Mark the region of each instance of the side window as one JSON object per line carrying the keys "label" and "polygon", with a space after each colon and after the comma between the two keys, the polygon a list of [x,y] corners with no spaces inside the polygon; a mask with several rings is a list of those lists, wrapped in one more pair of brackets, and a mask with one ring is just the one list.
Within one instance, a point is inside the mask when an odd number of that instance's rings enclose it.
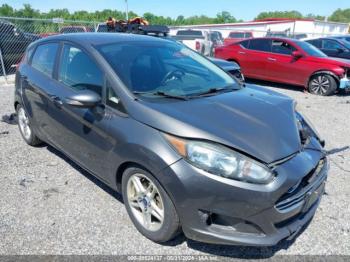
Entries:
{"label": "side window", "polygon": [[245,48],[249,48],[249,44],[250,40],[247,40],[243,41],[239,44]]}
{"label": "side window", "polygon": [[265,39],[251,39],[250,42],[249,49],[258,51],[271,52],[271,40]]}
{"label": "side window", "polygon": [[333,50],[337,50],[343,48],[342,45],[337,42],[333,40],[323,40],[323,49]]}
{"label": "side window", "polygon": [[296,51],[296,49],[288,43],[284,41],[277,40],[273,40],[272,43],[272,52],[274,53],[287,55],[291,55],[293,51]]}
{"label": "side window", "polygon": [[32,66],[41,72],[51,77],[54,68],[55,60],[58,48],[58,44],[56,43],[48,43],[50,44],[45,44],[39,45],[36,49],[34,54],[32,58],[32,63],[31,61]]}
{"label": "side window", "polygon": [[317,39],[316,40],[312,40],[308,41],[308,42],[318,48],[322,48],[322,45],[321,40]]}
{"label": "side window", "polygon": [[87,89],[95,92],[102,96],[103,84],[103,74],[102,72],[95,63],[85,52],[78,48],[68,45],[64,45],[63,52],[59,68],[58,80],[68,86],[76,90],[83,90]]}

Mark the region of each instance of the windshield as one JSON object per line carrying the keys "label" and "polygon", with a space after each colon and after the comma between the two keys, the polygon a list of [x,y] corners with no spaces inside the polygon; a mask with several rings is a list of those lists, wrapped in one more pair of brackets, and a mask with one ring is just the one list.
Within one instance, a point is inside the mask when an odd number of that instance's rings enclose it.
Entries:
{"label": "windshield", "polygon": [[350,49],[350,42],[346,40],[340,40],[340,41],[346,48]]}
{"label": "windshield", "polygon": [[311,44],[306,42],[301,41],[297,41],[296,44],[305,51],[308,55],[316,57],[327,57],[327,55],[325,54],[317,48]]}
{"label": "windshield", "polygon": [[99,46],[97,48],[114,70],[126,86],[134,93],[151,94],[162,92],[173,95],[180,96],[191,96],[207,92],[213,89],[241,88],[238,83],[224,71],[202,56],[178,43],[163,40],[165,41],[141,41],[117,43]]}

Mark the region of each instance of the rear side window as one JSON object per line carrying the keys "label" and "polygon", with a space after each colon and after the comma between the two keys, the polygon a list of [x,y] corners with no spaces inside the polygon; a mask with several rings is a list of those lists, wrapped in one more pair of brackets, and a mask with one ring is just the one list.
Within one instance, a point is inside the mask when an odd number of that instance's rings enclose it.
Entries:
{"label": "rear side window", "polygon": [[249,48],[249,44],[250,40],[247,40],[240,42],[240,45],[244,47],[245,48]]}
{"label": "rear side window", "polygon": [[49,43],[47,44],[43,44],[38,46],[35,51],[34,56],[33,54],[31,65],[32,63],[32,67],[36,68],[39,71],[51,77],[53,72],[55,61],[56,56],[58,48],[58,43]]}
{"label": "rear side window", "polygon": [[336,41],[332,40],[328,40],[326,39],[322,41],[323,43],[323,49],[334,50],[342,49],[344,47],[341,44]]}
{"label": "rear side window", "polygon": [[322,45],[321,40],[318,39],[314,40],[306,41],[318,48],[322,48]]}
{"label": "rear side window", "polygon": [[63,52],[60,65],[59,70],[58,80],[68,86],[76,90],[85,90],[87,89],[93,91],[102,96],[103,82],[103,74],[102,72],[91,58],[85,52],[78,48],[68,45],[64,45]]}
{"label": "rear side window", "polygon": [[271,40],[265,39],[252,39],[254,40],[250,40],[249,49],[258,51],[271,52]]}

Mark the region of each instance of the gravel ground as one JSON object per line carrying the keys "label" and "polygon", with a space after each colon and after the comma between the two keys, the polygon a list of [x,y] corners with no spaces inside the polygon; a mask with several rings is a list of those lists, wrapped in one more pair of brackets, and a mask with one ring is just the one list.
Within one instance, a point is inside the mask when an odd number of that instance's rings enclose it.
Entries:
{"label": "gravel ground", "polygon": [[[350,255],[350,150],[341,150],[350,144],[350,96],[319,97],[304,93],[299,90],[286,87],[280,88],[274,87],[275,90],[288,95],[298,101],[299,110],[311,119],[327,142],[327,149],[332,151],[330,172],[326,193],[314,218],[305,231],[293,242],[283,242],[274,248],[246,248],[204,244],[189,240],[181,236],[168,245],[159,245],[150,241],[137,232],[128,217],[120,195],[112,191],[53,149],[46,146],[35,148],[25,145],[16,126],[0,121],[0,254],[94,254],[115,255],[119,254],[160,255],[212,255],[236,257],[248,257],[252,256],[269,257],[288,254],[329,255]],[[13,114],[13,86],[1,84],[0,89],[0,116]]]}

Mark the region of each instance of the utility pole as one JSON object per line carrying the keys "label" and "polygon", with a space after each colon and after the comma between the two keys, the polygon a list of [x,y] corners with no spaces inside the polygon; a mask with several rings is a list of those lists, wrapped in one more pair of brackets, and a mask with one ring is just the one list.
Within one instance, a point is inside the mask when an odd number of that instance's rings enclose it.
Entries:
{"label": "utility pole", "polygon": [[126,20],[128,21],[129,20],[128,11],[128,0],[125,0],[126,6]]}

